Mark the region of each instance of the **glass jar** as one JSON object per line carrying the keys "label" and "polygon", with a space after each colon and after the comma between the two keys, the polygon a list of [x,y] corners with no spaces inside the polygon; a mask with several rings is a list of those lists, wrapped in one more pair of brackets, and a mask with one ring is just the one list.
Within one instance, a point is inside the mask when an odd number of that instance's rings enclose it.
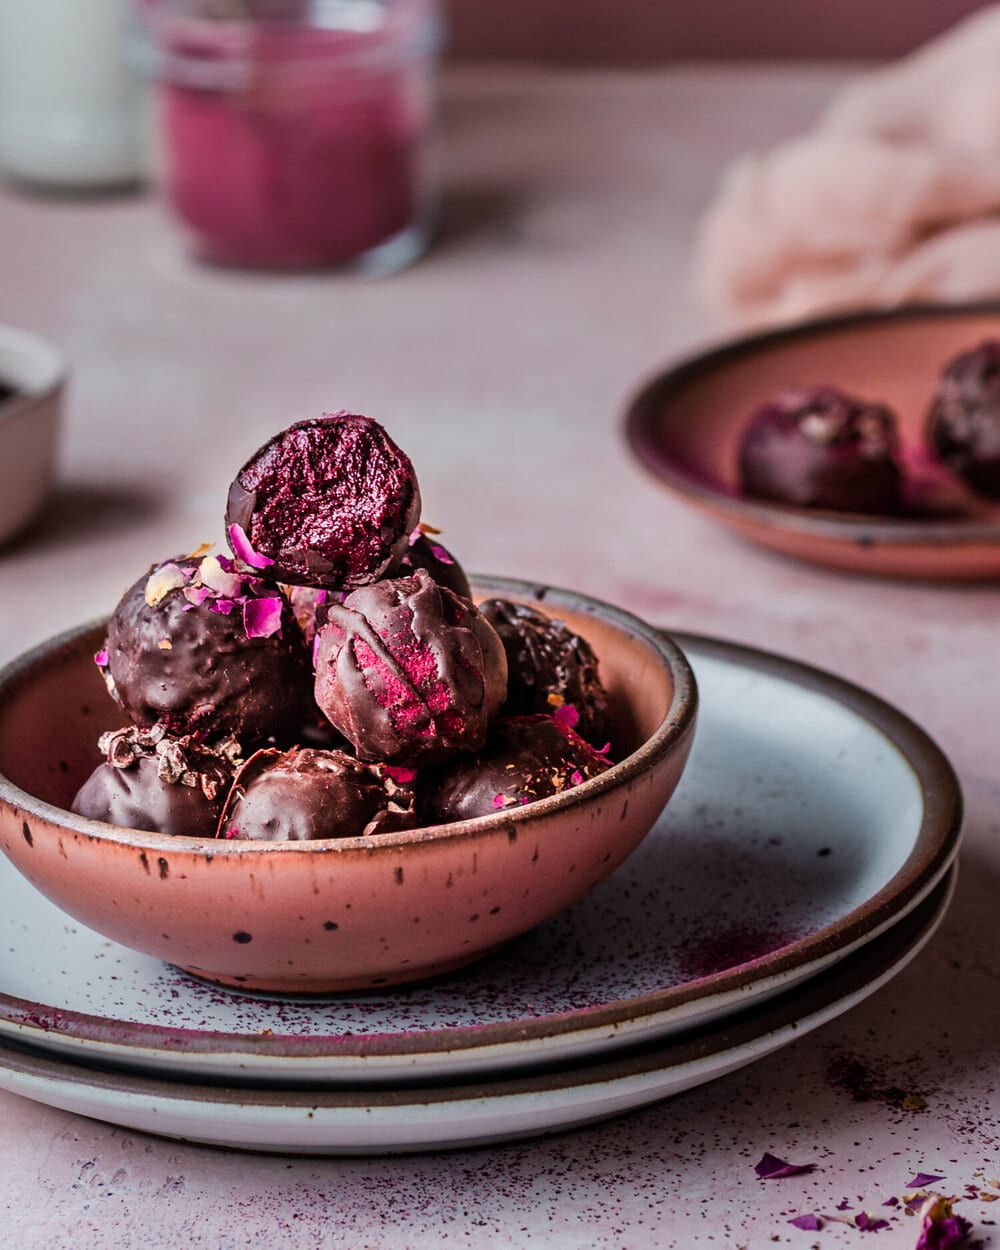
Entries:
{"label": "glass jar", "polygon": [[38,186],[65,189],[100,188],[138,182],[146,172],[146,134],[142,86],[123,61],[123,35],[129,0],[0,0],[0,167],[5,173]]}
{"label": "glass jar", "polygon": [[167,201],[196,255],[216,263],[263,268],[307,268],[350,265],[374,273],[390,272],[416,258],[429,238],[434,196],[431,162],[434,66],[440,31],[436,0],[135,0],[140,56],[156,82],[155,105],[160,182]]}

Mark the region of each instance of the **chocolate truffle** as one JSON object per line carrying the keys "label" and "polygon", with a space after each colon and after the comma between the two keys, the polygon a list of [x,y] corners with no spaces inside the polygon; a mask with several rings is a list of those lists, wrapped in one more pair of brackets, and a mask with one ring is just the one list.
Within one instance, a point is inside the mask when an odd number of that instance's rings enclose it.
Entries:
{"label": "chocolate truffle", "polygon": [[73,799],[71,810],[85,817],[133,829],[204,838],[214,837],[234,772],[231,756],[236,744],[227,744],[225,749],[209,750],[187,738],[170,738],[160,725],[148,730],[129,728],[102,735],[98,746],[107,758],[90,776]]}
{"label": "chocolate truffle", "polygon": [[98,657],[111,681],[110,690],[135,725],[146,726],[161,723],[172,733],[214,738],[235,734],[247,747],[271,735],[279,736],[296,726],[311,703],[308,652],[291,610],[277,588],[237,570],[226,557],[182,558],[154,566],[127,591],[110,619],[105,654]]}
{"label": "chocolate truffle", "polygon": [[476,751],[485,742],[488,723],[497,713],[506,695],[506,658],[500,638],[472,603],[437,585],[424,569],[416,569],[412,577],[386,580],[350,593],[342,604],[330,604],[327,623],[319,633],[316,654],[315,699],[327,718],[350,741],[361,759],[414,766],[445,759],[460,751]]}
{"label": "chocolate truffle", "polygon": [[402,793],[385,776],[341,751],[295,748],[284,752],[268,749],[256,753],[237,774],[219,829],[220,838],[280,842],[352,837],[407,828],[414,824],[412,794]]}
{"label": "chocolate truffle", "polygon": [[978,492],[991,497],[1000,497],[1000,341],[988,341],[973,350],[955,357],[943,369],[928,416],[927,435],[929,441],[946,466]]}
{"label": "chocolate truffle", "polygon": [[501,638],[508,660],[508,695],[502,714],[513,715],[548,712],[576,731],[586,740],[603,745],[607,735],[607,695],[599,677],[597,657],[587,640],[573,633],[564,623],[530,607],[501,599],[492,599],[482,603],[479,608]]}
{"label": "chocolate truffle", "polygon": [[438,584],[467,599],[472,599],[471,587],[465,572],[447,549],[437,539],[418,530],[411,536],[409,549],[403,557],[398,576],[409,576],[415,568],[424,568]]}
{"label": "chocolate truffle", "polygon": [[739,453],[740,480],[745,495],[803,507],[862,513],[892,513],[900,504],[901,472],[896,459],[897,441],[895,418],[887,407],[851,397],[830,386],[785,392],[756,411],[746,427]]}
{"label": "chocolate truffle", "polygon": [[455,821],[513,809],[563,791],[604,772],[611,764],[573,730],[550,716],[541,714],[502,718],[493,724],[485,747],[475,755],[463,757],[421,774],[420,814],[427,823]]}
{"label": "chocolate truffle", "polygon": [[376,421],[364,416],[342,412],[295,424],[273,437],[244,465],[230,488],[226,518],[230,543],[236,555],[280,582],[345,591],[374,582],[396,570],[420,516],[420,491],[411,462]]}

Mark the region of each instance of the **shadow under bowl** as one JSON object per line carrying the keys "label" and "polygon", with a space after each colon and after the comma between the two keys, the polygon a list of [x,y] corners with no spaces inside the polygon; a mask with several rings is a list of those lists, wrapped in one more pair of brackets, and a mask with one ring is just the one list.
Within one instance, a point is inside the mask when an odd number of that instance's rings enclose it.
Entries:
{"label": "shadow under bowl", "polygon": [[529,604],[561,619],[593,644],[609,696],[615,765],[595,779],[517,810],[405,832],[304,843],[249,843],[197,839],[124,829],[78,816],[67,810],[77,789],[96,764],[98,734],[121,723],[121,713],[108,698],[92,658],[104,639],[104,624],[81,627],[39,646],[0,671],[0,847],[32,884],[71,916],[122,944],[168,962],[202,978],[239,989],[283,993],[324,993],[392,985],[443,973],[473,961],[566,908],[614,871],[649,832],[680,779],[693,737],[697,704],[696,682],[682,651],[653,628],[620,609],[572,592],[490,577],[476,581],[477,599],[499,596]]}

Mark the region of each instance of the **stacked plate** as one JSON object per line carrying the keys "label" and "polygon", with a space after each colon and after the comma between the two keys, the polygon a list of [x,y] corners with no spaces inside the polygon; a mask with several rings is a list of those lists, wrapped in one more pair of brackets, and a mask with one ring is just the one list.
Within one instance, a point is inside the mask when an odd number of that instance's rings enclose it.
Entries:
{"label": "stacked plate", "polygon": [[917,953],[941,919],[950,896],[961,814],[959,787],[944,756],[919,728],[875,697],[826,674],[770,655],[698,637],[675,635],[692,662],[701,691],[699,728],[688,771],[660,824],[623,868],[577,906],[478,965],[446,978],[378,994],[306,1000],[248,997],[203,984],[85,930],[47,902],[7,864],[0,865],[0,942],[8,953],[0,972],[0,1088],[129,1128],[215,1145],[305,1153],[385,1153],[485,1144],[571,1127],[632,1109],[704,1082],[763,1056],[849,1008],[882,986]]}

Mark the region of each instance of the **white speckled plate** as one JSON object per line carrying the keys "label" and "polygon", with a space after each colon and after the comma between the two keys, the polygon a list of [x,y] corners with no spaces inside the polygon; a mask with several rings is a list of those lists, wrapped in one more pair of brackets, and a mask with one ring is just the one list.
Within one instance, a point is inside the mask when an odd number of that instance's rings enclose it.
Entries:
{"label": "white speckled plate", "polygon": [[198,983],[168,966],[128,950],[75,923],[43,898],[4,860],[0,875],[0,1036],[92,1065],[124,1067],[173,1077],[259,1083],[392,1084],[513,1072],[532,1065],[574,1063],[715,1021],[810,978],[897,923],[940,882],[957,849],[962,800],[952,770],[935,745],[905,717],[870,695],[824,673],[760,652],[681,635],[700,686],[700,720],[690,764],[663,820],[623,868],[578,905],[479,964],[446,978],[384,992],[305,1001],[251,997]]}
{"label": "white speckled plate", "polygon": [[944,914],[953,886],[953,873],[900,923],[804,986],[792,988],[766,1004],[740,1013],[720,1026],[709,1025],[674,1039],[649,1043],[615,1057],[470,1084],[300,1090],[197,1085],[86,1068],[47,1054],[0,1043],[0,1087],[55,1107],[131,1129],[210,1145],[290,1153],[329,1154],[390,1154],[492,1144],[580,1126],[641,1107],[719,1077],[768,1054],[861,1002],[902,969],[924,945]]}

